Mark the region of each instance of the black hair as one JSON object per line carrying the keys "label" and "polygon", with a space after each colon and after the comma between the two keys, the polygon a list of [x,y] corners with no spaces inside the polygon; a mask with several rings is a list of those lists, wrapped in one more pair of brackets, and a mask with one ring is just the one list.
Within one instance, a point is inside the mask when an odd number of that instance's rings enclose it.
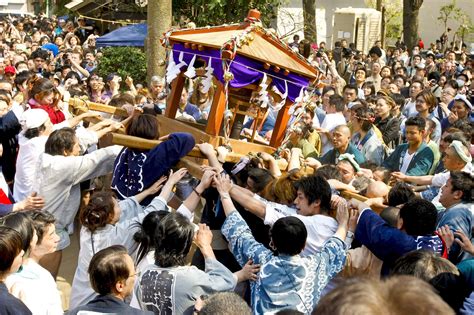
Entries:
{"label": "black hair", "polygon": [[410,117],[406,120],[405,125],[406,126],[415,126],[417,127],[419,131],[424,131],[426,127],[426,121],[424,118],[417,116],[413,117]]}
{"label": "black hair", "polygon": [[181,266],[185,265],[185,260],[193,241],[194,233],[194,229],[193,225],[183,214],[177,213],[171,213],[163,218],[160,222],[154,236],[155,250],[155,261],[157,265],[164,268],[176,266]]}
{"label": "black hair", "polygon": [[321,176],[316,176],[306,176],[296,181],[294,185],[297,190],[301,190],[304,194],[308,200],[309,205],[313,203],[318,200],[320,201],[321,212],[329,212],[330,208],[331,192],[331,188],[328,182]]}
{"label": "black hair", "polygon": [[70,71],[66,76],[64,79],[64,81],[65,81],[72,78],[76,79],[78,82],[82,82],[81,78],[78,73],[74,71]]}
{"label": "black hair", "polygon": [[255,184],[252,190],[254,193],[258,193],[263,191],[267,185],[269,183],[273,180],[273,176],[271,174],[267,169],[257,168],[253,168],[248,171],[248,178],[252,179],[252,180]]}
{"label": "black hair", "polygon": [[404,75],[396,74],[393,76],[393,80],[395,80],[399,78],[400,78],[402,79],[405,84],[406,82],[407,81],[405,76]]}
{"label": "black hair", "polygon": [[30,139],[34,138],[39,136],[40,132],[44,131],[46,128],[44,124],[43,124],[40,126],[35,128],[31,128],[24,131],[24,134],[25,138]]}
{"label": "black hair", "polygon": [[375,95],[376,93],[375,86],[373,82],[369,81],[370,82],[364,82],[364,85],[363,83],[362,88],[369,88],[370,90],[371,91],[369,95]]}
{"label": "black hair", "polygon": [[154,139],[158,139],[160,135],[159,132],[159,125],[156,116],[145,114],[140,114],[142,115],[137,115],[132,118],[126,129],[127,135],[153,140]]}
{"label": "black hair", "polygon": [[366,77],[367,75],[367,69],[366,71],[365,67],[361,66],[357,66],[354,72],[355,73],[358,71],[363,71],[365,75]]}
{"label": "black hair", "polygon": [[467,138],[465,133],[461,131],[456,131],[448,134],[443,138],[444,141],[448,143],[452,143],[454,140],[458,140],[459,141],[467,148],[471,147],[470,146],[470,143]]}
{"label": "black hair", "polygon": [[468,203],[472,203],[474,200],[473,190],[474,184],[474,179],[472,175],[466,172],[458,171],[451,171],[450,176],[452,187],[452,191],[462,191],[462,196],[461,201]]}
{"label": "black hair", "polygon": [[53,131],[48,138],[45,145],[45,153],[52,155],[64,155],[64,151],[69,152],[73,150],[76,139],[75,131],[71,128],[67,127],[57,130]]}
{"label": "black hair", "polygon": [[398,93],[393,93],[395,94],[391,94],[391,98],[392,98],[396,105],[400,106],[400,107],[402,110],[405,102],[405,98],[402,94]]}
{"label": "black hair", "polygon": [[439,81],[441,76],[439,72],[435,71],[428,73],[428,77],[427,75],[428,81],[435,80],[437,82]]}
{"label": "black hair", "polygon": [[354,115],[359,122],[360,126],[360,127],[364,132],[368,132],[373,126],[373,122],[375,119],[375,114],[374,110],[365,106],[360,105],[352,108],[354,113]]}
{"label": "black hair", "polygon": [[111,191],[101,191],[93,194],[87,206],[81,209],[79,216],[80,223],[92,233],[94,233],[98,229],[105,227],[109,223],[110,219],[114,214],[114,193]]}
{"label": "black hair", "polygon": [[17,89],[19,90],[19,87],[27,81],[33,76],[33,73],[29,71],[23,71],[19,73],[15,76],[14,83]]}
{"label": "black hair", "polygon": [[380,48],[376,46],[373,46],[369,51],[369,53],[368,51],[369,56],[373,54],[378,55],[376,56],[380,57],[382,56],[382,52]]}
{"label": "black hair", "polygon": [[337,165],[331,164],[327,164],[318,168],[314,173],[315,176],[320,176],[327,180],[331,179],[335,179],[341,181],[342,179],[341,175],[336,166]]}
{"label": "black hair", "polygon": [[435,206],[429,201],[419,198],[413,198],[403,205],[403,206],[400,210],[400,218],[403,219],[403,226],[407,234],[414,236],[419,236],[432,235],[436,229],[437,215],[437,211]]}
{"label": "black hair", "polygon": [[344,92],[347,89],[351,89],[355,91],[357,95],[358,89],[358,88],[356,84],[346,84],[343,89]]}
{"label": "black hair", "polygon": [[335,106],[337,112],[341,112],[344,111],[345,107],[344,101],[343,97],[337,94],[336,94],[329,96],[329,103],[331,106]]}
{"label": "black hair", "polygon": [[3,278],[9,274],[10,270],[15,259],[22,250],[22,239],[21,235],[17,231],[12,228],[5,226],[0,226],[0,276]]}
{"label": "black hair", "polygon": [[415,197],[415,193],[414,193],[412,188],[407,184],[403,182],[398,182],[394,185],[393,185],[388,194],[388,205],[392,207],[395,207],[404,204],[410,200]]}
{"label": "black hair", "polygon": [[101,295],[106,295],[115,292],[115,287],[117,282],[128,279],[131,271],[128,267],[124,259],[127,254],[127,251],[125,247],[121,245],[114,245],[101,250],[94,255],[91,260],[88,269],[90,283],[92,288]]}
{"label": "black hair", "polygon": [[421,86],[422,91],[424,89],[424,85],[423,81],[416,79],[415,79],[411,82],[410,87],[414,84],[417,83],[419,83]]}
{"label": "black hair", "polygon": [[3,226],[11,228],[18,232],[20,234],[22,241],[22,248],[27,255],[29,253],[31,242],[34,236],[35,232],[32,220],[30,218],[27,213],[23,212],[15,212],[7,215],[1,218],[0,219],[0,226]]}
{"label": "black hair", "polygon": [[50,60],[49,59],[49,55],[48,51],[40,48],[37,48],[31,55],[31,59],[41,58],[42,59],[46,61]]}
{"label": "black hair", "polygon": [[34,227],[38,238],[37,245],[40,245],[43,240],[44,236],[44,233],[48,230],[46,230],[48,226],[55,223],[56,221],[55,217],[50,213],[47,211],[40,211],[36,210],[34,211],[28,211],[27,213],[30,217],[32,221]]}
{"label": "black hair", "polygon": [[280,218],[274,223],[270,231],[271,239],[276,250],[276,254],[281,255],[288,255],[293,256],[299,254],[304,248],[306,243],[307,235],[307,230],[304,224],[301,220],[296,217],[289,216],[289,217]]}
{"label": "black hair", "polygon": [[335,92],[335,89],[333,87],[329,86],[325,86],[322,91],[321,95],[325,95],[327,92],[331,91]]}
{"label": "black hair", "polygon": [[158,211],[154,211],[145,216],[142,223],[135,223],[140,229],[133,235],[133,239],[138,245],[137,251],[137,255],[136,264],[138,265],[143,258],[152,250],[154,250],[154,242],[153,238],[160,222],[165,216],[170,213],[167,211],[162,210]]}
{"label": "black hair", "polygon": [[391,227],[397,228],[397,225],[399,213],[400,209],[396,207],[389,206],[389,207],[384,208],[380,214],[380,217],[386,221]]}

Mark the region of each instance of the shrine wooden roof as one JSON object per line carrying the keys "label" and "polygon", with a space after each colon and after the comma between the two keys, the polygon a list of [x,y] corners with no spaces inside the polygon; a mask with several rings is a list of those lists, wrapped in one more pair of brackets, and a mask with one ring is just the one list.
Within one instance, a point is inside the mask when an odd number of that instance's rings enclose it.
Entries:
{"label": "shrine wooden roof", "polygon": [[[307,78],[314,79],[317,77],[318,71],[307,61],[302,56],[295,52],[284,42],[267,31],[258,28],[252,32],[253,40],[237,49],[237,54],[243,56],[275,66],[303,76]],[[231,38],[244,32],[247,27],[252,24],[246,22],[245,23],[219,26],[206,28],[177,30],[172,32],[169,38],[171,44],[178,42],[202,45],[207,48],[219,49]]]}

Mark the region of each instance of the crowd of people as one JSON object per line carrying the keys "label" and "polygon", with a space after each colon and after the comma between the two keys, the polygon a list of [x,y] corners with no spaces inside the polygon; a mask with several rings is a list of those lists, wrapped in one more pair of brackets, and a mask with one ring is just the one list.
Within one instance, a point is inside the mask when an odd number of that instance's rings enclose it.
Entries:
{"label": "crowd of people", "polygon": [[[90,312],[122,314],[383,314],[474,314],[473,176],[474,136],[473,128],[474,54],[468,55],[465,47],[451,48],[432,45],[429,51],[416,46],[409,52],[403,42],[385,51],[379,41],[365,54],[343,39],[331,48],[294,39],[289,45],[325,74],[320,86],[292,106],[286,139],[274,154],[251,151],[236,163],[225,162],[230,146],[215,148],[210,143],[199,143],[190,133],[161,134],[157,117],[166,109],[166,95],[170,88],[162,77],[153,76],[148,84],[111,73],[104,78],[96,73],[101,54],[94,45],[99,31],[83,19],[27,18],[4,18],[0,23],[1,49],[0,70],[0,314],[84,314]],[[215,88],[198,79],[187,82],[181,97],[176,119],[206,124]],[[72,233],[79,233],[80,248],[68,307],[64,307],[55,281]],[[270,96],[261,123],[248,116],[241,131],[243,138],[256,130],[258,142],[270,140],[278,112],[276,101]],[[73,116],[67,106],[71,96],[126,109],[126,118],[90,111]],[[103,136],[118,130],[147,140],[161,140],[153,149],[134,149],[109,144]],[[184,168],[175,167],[195,147],[207,158],[198,181]],[[256,107],[258,94],[249,101]]]}

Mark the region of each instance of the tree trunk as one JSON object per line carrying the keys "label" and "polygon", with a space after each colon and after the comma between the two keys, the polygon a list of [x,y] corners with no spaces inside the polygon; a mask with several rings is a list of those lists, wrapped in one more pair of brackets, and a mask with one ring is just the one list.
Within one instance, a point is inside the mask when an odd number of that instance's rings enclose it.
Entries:
{"label": "tree trunk", "polygon": [[316,0],[303,0],[303,7],[304,29],[304,35],[305,39],[309,41],[311,43],[316,43],[317,41],[316,22],[316,8],[315,4]]}
{"label": "tree trunk", "polygon": [[147,67],[147,72],[148,82],[153,75],[165,76],[165,70],[164,63],[166,55],[165,49],[160,42],[161,35],[171,28],[172,18],[172,0],[148,0],[147,15]]}
{"label": "tree trunk", "polygon": [[418,16],[420,7],[423,3],[423,0],[403,0],[403,27],[404,41],[410,52],[418,41],[419,36],[418,35],[418,29],[419,21]]}
{"label": "tree trunk", "polygon": [[382,11],[382,0],[376,0],[376,10],[378,11]]}

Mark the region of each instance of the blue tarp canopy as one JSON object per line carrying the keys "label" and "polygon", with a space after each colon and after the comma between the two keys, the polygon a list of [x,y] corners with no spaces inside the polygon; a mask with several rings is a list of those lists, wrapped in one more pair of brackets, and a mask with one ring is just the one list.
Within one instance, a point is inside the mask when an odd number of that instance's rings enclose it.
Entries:
{"label": "blue tarp canopy", "polygon": [[119,28],[107,34],[100,37],[96,40],[96,47],[121,46],[131,46],[144,47],[144,44],[147,33],[147,24],[133,24],[135,25],[130,25]]}

